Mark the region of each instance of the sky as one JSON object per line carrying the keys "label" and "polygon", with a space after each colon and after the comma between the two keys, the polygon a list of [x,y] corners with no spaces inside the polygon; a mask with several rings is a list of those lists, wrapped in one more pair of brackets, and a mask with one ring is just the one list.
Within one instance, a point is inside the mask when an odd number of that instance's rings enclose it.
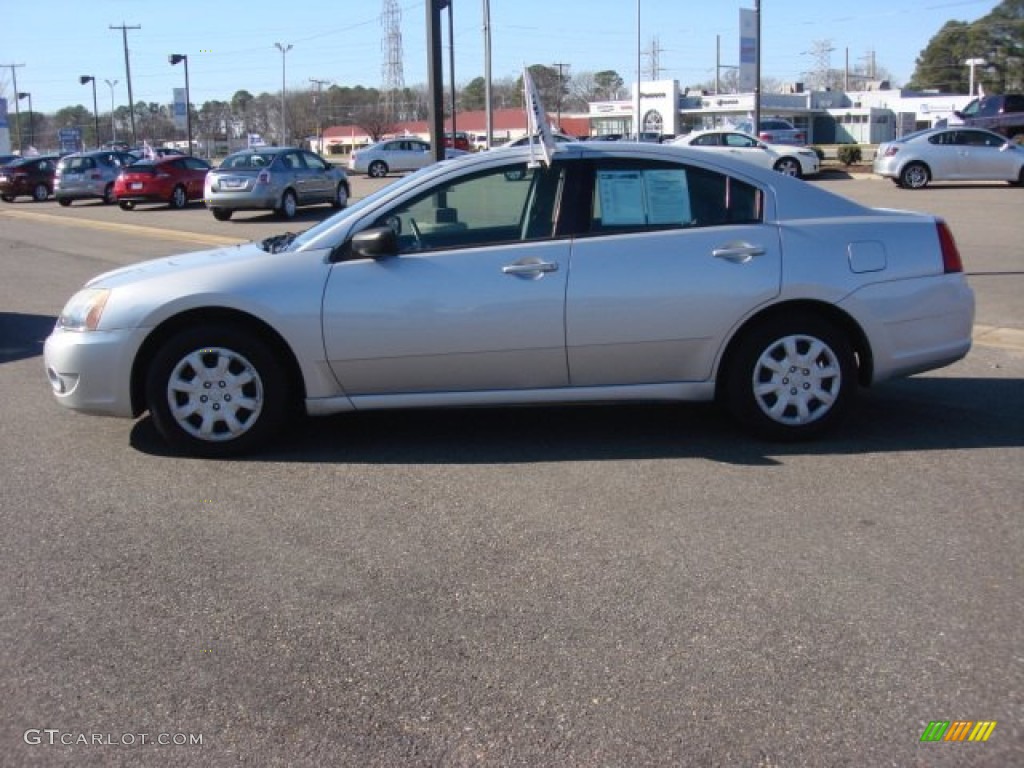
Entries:
{"label": "sky", "polygon": [[[184,87],[183,65],[171,66],[166,58],[172,53],[188,55],[191,102],[229,99],[238,89],[280,94],[283,62],[288,90],[312,87],[311,78],[342,86],[380,87],[385,48],[380,14],[385,0],[348,0],[286,4],[264,0],[177,0],[171,3],[148,0],[52,0],[41,1],[0,0],[0,92],[9,99],[13,91],[10,64],[25,64],[15,69],[18,91],[31,93],[34,110],[49,113],[78,103],[92,109],[92,88],[79,83],[79,75],[95,75],[100,112],[110,110],[112,91],[104,80],[118,81],[112,93],[117,106],[127,102],[123,39],[120,24],[142,28],[127,31],[134,101],[171,103],[173,87]],[[629,84],[636,79],[638,45],[646,53],[657,37],[662,79],[677,79],[682,87],[714,80],[717,42],[719,38],[722,66],[738,64],[739,8],[753,8],[753,0],[738,2],[677,0],[590,0],[586,3],[544,0],[490,0],[493,80],[518,76],[525,65],[567,63],[566,75],[613,69]],[[817,65],[813,50],[831,47],[831,68],[862,65],[873,52],[876,64],[892,74],[894,86],[909,81],[917,57],[947,20],[974,21],[998,6],[998,0],[875,0],[813,5],[801,0],[762,0],[762,76],[785,82],[803,82]],[[484,73],[482,0],[454,0],[455,81],[461,85]],[[404,81],[408,87],[426,82],[426,13],[424,0],[397,0],[401,16]],[[448,18],[442,18],[445,78],[448,82]],[[648,55],[641,56],[645,80],[650,66]],[[274,45],[292,45],[285,57]]]}

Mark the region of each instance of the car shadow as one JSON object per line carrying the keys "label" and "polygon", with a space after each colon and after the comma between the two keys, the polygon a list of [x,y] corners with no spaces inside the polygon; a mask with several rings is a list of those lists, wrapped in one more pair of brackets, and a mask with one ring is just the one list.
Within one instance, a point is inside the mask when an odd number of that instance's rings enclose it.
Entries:
{"label": "car shadow", "polygon": [[287,219],[272,211],[263,212],[255,211],[236,211],[226,225],[232,222],[249,223],[256,223],[265,222],[286,224],[307,222],[312,223],[317,223],[339,212],[340,210],[328,205],[300,208],[292,219]]}
{"label": "car shadow", "polygon": [[26,314],[9,312],[0,312],[0,364],[6,363],[42,355],[45,339],[52,331],[57,320],[56,316]]}
{"label": "car shadow", "polygon": [[[637,405],[382,411],[346,414],[320,419],[301,419],[271,448],[241,461],[389,464],[506,464],[548,462],[700,458],[736,465],[769,466],[782,464],[786,457],[1024,446],[1024,379],[918,378],[886,384],[863,394],[849,419],[834,434],[812,442],[776,443],[758,440],[745,434],[718,408],[710,404]],[[166,456],[176,455],[164,445],[148,417],[136,423],[130,442],[140,452]]]}

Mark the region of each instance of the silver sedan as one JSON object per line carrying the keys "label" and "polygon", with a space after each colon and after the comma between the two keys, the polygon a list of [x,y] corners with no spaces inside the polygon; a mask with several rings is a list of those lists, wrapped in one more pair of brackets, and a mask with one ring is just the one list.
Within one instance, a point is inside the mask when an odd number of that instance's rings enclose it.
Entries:
{"label": "silver sedan", "polygon": [[919,189],[934,181],[1005,181],[1018,186],[1024,185],[1024,147],[990,131],[961,126],[925,130],[879,145],[873,165],[874,173],[889,178],[902,188]]}
{"label": "silver sedan", "polygon": [[348,202],[350,191],[348,180],[344,170],[334,167],[314,152],[290,147],[262,147],[238,151],[224,159],[220,166],[207,174],[204,189],[205,203],[215,218],[222,221],[229,220],[236,210],[273,210],[286,219],[292,219],[300,206],[329,203],[336,208],[343,208]]}
{"label": "silver sedan", "polygon": [[774,439],[808,439],[836,426],[852,405],[859,387],[948,365],[969,351],[975,303],[953,238],[944,221],[922,214],[872,209],[752,164],[680,147],[635,143],[569,143],[558,147],[549,166],[531,162],[529,147],[482,153],[428,167],[373,194],[300,235],[282,235],[258,243],[145,262],[98,276],[69,300],[45,346],[45,368],[57,402],[80,411],[133,418],[148,410],[159,433],[179,450],[208,457],[251,451],[270,440],[299,408],[313,415],[386,408],[622,401],[722,401],[752,433]]}

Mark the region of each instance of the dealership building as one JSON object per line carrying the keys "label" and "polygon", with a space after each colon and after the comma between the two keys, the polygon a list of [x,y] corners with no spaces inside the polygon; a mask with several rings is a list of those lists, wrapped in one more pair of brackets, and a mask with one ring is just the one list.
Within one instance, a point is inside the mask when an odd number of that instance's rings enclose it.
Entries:
{"label": "dealership building", "polygon": [[[862,91],[809,91],[798,83],[791,86],[788,93],[761,93],[761,117],[782,117],[803,130],[812,144],[877,144],[935,124],[968,104],[971,96],[891,89],[884,80]],[[754,93],[697,93],[681,88],[677,80],[661,80],[640,83],[641,131],[654,135],[676,135],[750,120],[754,109]],[[621,100],[592,102],[585,113],[562,114],[559,129],[574,136],[585,137],[634,134],[635,97]],[[373,142],[363,129],[352,124],[325,128],[321,153],[345,154]],[[522,109],[503,109],[492,112],[492,130],[496,145],[522,137],[528,132],[526,112]],[[483,110],[456,114],[456,130],[480,137],[486,130],[486,116]],[[425,120],[397,124],[391,136],[404,135],[429,138],[429,129]],[[451,123],[446,120],[445,129],[451,130]]]}

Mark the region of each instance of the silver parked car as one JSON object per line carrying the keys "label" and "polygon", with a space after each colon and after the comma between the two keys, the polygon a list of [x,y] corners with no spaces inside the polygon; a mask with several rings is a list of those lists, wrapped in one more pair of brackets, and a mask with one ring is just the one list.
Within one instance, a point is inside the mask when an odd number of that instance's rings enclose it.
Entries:
{"label": "silver parked car", "polygon": [[137,159],[129,153],[115,150],[100,150],[96,151],[70,154],[60,159],[55,172],[54,181],[54,195],[60,205],[69,206],[73,200],[99,198],[106,204],[115,203],[114,184],[122,168],[133,163]]}
{"label": "silver parked car", "polygon": [[[376,178],[382,178],[393,172],[405,172],[417,170],[433,163],[434,159],[429,143],[418,138],[406,137],[383,141],[355,151],[350,156],[348,168],[351,172],[363,174]],[[467,154],[465,150],[445,148],[445,159],[451,159]]]}
{"label": "silver parked car", "polygon": [[1000,135],[987,130],[959,125],[916,132],[899,139],[879,145],[873,165],[874,173],[891,179],[899,186],[912,189],[922,188],[932,181],[1004,181],[1017,185],[1024,185],[1024,148]]}
{"label": "silver parked car", "polygon": [[621,401],[722,401],[751,431],[774,439],[810,438],[834,426],[852,405],[858,387],[943,366],[962,358],[970,348],[975,303],[951,233],[944,221],[925,214],[871,209],[802,182],[736,159],[656,143],[574,143],[561,144],[549,166],[532,163],[529,147],[481,153],[426,168],[378,191],[301,234],[136,264],[94,278],[66,304],[45,346],[45,367],[57,402],[75,410],[126,417],[148,413],[166,441],[192,454],[215,456],[253,450],[274,436],[299,408],[316,415],[385,408]]}
{"label": "silver parked car", "polygon": [[820,164],[818,156],[812,149],[781,144],[768,144],[744,132],[725,130],[708,130],[694,132],[668,142],[671,145],[692,147],[718,154],[726,154],[776,171],[790,176],[801,177],[818,173]]}
{"label": "silver parked car", "polygon": [[740,121],[735,127],[738,131],[756,136],[765,143],[803,146],[807,144],[807,133],[786,119],[776,117],[762,118],[759,122],[759,130],[753,130],[753,120]]}
{"label": "silver parked car", "polygon": [[335,167],[313,152],[293,147],[260,147],[240,151],[226,157],[218,168],[210,171],[206,176],[204,191],[205,203],[217,220],[226,221],[238,210],[273,210],[286,219],[293,218],[300,206],[328,203],[339,209],[347,205],[350,195],[349,183],[345,171]]}

